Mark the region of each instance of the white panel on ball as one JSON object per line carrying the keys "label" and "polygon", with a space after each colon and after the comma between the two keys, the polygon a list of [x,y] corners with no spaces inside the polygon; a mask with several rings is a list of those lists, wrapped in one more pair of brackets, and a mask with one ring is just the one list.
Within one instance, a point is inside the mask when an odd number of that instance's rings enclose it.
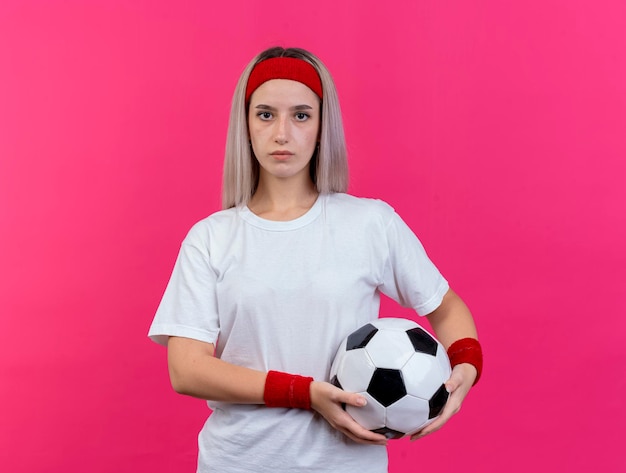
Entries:
{"label": "white panel on ball", "polygon": [[358,407],[347,405],[346,410],[353,418],[355,421],[366,429],[372,430],[381,428],[385,426],[385,408],[366,392],[360,392],[361,395],[366,398],[367,402],[366,406]]}
{"label": "white panel on ball", "polygon": [[405,331],[386,329],[378,331],[368,343],[366,349],[370,355],[375,366],[379,368],[398,369],[402,368],[410,358],[414,351]]}
{"label": "white panel on ball", "polygon": [[437,353],[437,360],[444,377],[446,380],[450,378],[451,372],[450,360],[445,350],[440,344]]}
{"label": "white panel on ball", "polygon": [[343,353],[337,369],[341,374],[339,381],[342,387],[345,391],[354,392],[366,391],[370,380],[376,368],[365,349],[355,349]]}
{"label": "white panel on ball", "polygon": [[369,323],[380,329],[392,329],[404,331],[420,326],[417,323],[408,319],[398,318],[381,318]]}
{"label": "white panel on ball", "polygon": [[442,384],[442,379],[447,379],[442,372],[439,362],[436,358],[430,355],[419,353],[414,353],[412,357],[402,369],[406,389],[409,394],[428,400],[432,395]]}
{"label": "white panel on ball", "polygon": [[429,423],[429,401],[408,395],[386,408],[386,426],[391,429],[406,433],[413,433]]}

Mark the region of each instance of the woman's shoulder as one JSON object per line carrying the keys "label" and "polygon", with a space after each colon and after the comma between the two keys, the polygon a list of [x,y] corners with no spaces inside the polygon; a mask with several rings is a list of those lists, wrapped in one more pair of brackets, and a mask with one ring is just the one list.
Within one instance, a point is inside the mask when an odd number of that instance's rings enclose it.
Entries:
{"label": "woman's shoulder", "polygon": [[353,213],[372,215],[377,215],[388,218],[396,212],[388,203],[380,199],[365,197],[360,197],[344,193],[334,193],[328,195],[328,206],[340,212],[348,214],[355,214]]}
{"label": "woman's shoulder", "polygon": [[238,218],[239,209],[235,208],[226,209],[217,211],[203,218],[192,225],[185,238],[185,242],[191,243],[203,241],[207,241],[211,235],[218,233],[228,232],[228,228],[232,228]]}

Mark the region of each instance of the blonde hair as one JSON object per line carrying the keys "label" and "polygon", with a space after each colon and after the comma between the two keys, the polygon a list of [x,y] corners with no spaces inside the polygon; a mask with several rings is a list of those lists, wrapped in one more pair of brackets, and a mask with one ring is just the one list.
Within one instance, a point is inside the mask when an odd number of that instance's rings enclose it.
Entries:
{"label": "blonde hair", "polygon": [[310,173],[317,190],[321,193],[346,192],[348,187],[348,172],[347,155],[341,111],[334,82],[328,70],[320,60],[308,51],[298,48],[273,47],[260,53],[246,66],[237,83],[232,102],[226,144],[222,191],[222,208],[224,209],[247,204],[256,190],[259,177],[259,165],[252,153],[248,129],[245,93],[249,76],[257,63],[273,57],[291,57],[300,59],[311,63],[320,75],[323,91],[323,99],[321,105],[321,116],[319,148],[311,161]]}

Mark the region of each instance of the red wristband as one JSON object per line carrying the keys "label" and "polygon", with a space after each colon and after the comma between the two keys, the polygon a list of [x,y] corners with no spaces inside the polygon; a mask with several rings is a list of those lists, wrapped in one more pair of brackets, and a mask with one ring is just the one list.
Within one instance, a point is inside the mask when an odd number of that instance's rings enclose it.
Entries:
{"label": "red wristband", "polygon": [[310,385],[314,378],[296,375],[275,371],[269,371],[266,379],[264,393],[264,402],[267,407],[284,407],[291,408],[310,409]]}
{"label": "red wristband", "polygon": [[468,363],[474,366],[477,371],[477,375],[473,385],[476,384],[481,376],[483,365],[483,358],[481,345],[475,338],[465,338],[456,341],[449,347],[447,351],[451,366],[453,367],[462,363]]}

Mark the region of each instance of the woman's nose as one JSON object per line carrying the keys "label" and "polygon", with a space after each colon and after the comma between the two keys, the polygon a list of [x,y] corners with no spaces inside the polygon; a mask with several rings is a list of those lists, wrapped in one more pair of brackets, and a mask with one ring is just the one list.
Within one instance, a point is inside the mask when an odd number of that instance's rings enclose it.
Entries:
{"label": "woman's nose", "polygon": [[287,117],[279,117],[276,122],[275,138],[275,142],[279,144],[284,144],[288,142],[289,132],[289,125]]}

